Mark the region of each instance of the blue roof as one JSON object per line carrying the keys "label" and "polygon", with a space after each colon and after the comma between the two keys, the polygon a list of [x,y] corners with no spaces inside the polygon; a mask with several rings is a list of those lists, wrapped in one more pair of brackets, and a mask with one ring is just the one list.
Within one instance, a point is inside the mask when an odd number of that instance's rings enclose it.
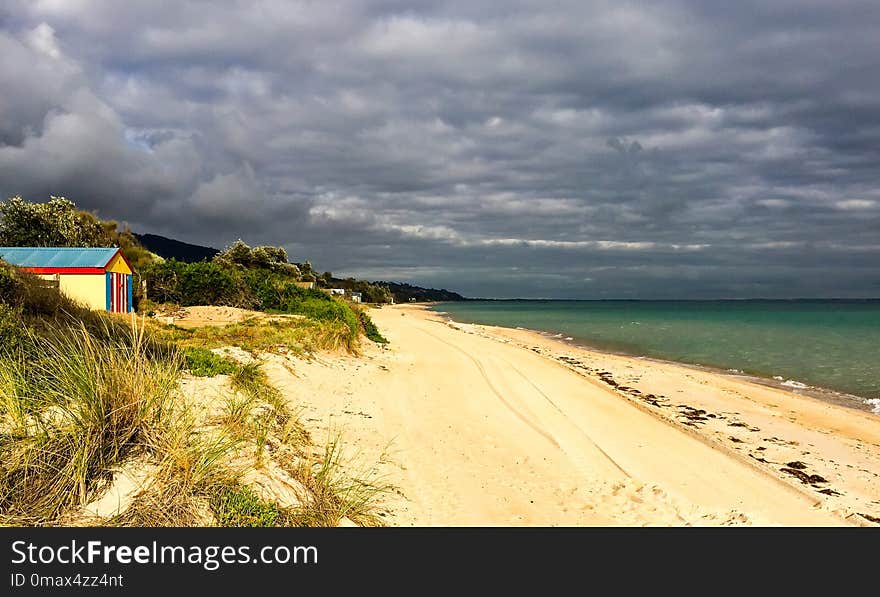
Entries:
{"label": "blue roof", "polygon": [[0,259],[14,266],[26,268],[102,268],[106,266],[117,252],[119,248],[39,247],[0,247]]}

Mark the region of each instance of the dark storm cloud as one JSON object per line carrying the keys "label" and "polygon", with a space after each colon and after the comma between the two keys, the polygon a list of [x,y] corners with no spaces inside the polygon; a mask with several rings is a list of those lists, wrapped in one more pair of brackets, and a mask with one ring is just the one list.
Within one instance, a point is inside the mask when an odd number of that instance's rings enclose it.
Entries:
{"label": "dark storm cloud", "polygon": [[137,229],[220,246],[240,237],[252,243],[284,244],[292,255],[339,273],[452,287],[470,295],[563,297],[880,296],[880,4],[854,1],[684,2],[381,2],[197,1],[5,0],[0,6],[0,192],[38,199],[61,194]]}

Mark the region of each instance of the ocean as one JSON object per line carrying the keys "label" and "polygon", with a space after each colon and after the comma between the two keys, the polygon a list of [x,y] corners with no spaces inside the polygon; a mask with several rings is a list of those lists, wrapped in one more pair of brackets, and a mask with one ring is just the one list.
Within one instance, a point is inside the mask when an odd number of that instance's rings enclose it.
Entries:
{"label": "ocean", "polygon": [[539,331],[588,347],[704,366],[771,379],[784,386],[800,390],[821,389],[852,395],[859,406],[880,413],[880,300],[809,300],[623,301],[506,300],[453,302],[436,305],[433,310],[447,313],[454,321],[522,328]]}

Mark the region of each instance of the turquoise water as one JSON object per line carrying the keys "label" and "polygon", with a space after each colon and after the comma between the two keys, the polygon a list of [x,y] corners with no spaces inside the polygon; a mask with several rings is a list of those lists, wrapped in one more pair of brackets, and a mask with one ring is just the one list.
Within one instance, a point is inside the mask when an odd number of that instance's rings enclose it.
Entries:
{"label": "turquoise water", "polygon": [[474,301],[439,304],[434,310],[447,312],[455,321],[525,328],[553,333],[596,348],[739,371],[765,377],[776,376],[869,399],[874,406],[880,406],[880,337],[880,300],[805,300],[801,301]]}

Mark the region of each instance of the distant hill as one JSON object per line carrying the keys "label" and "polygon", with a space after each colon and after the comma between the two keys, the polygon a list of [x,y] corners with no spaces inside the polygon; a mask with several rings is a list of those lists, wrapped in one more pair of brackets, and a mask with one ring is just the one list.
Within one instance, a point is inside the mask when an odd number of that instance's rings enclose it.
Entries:
{"label": "distant hill", "polygon": [[204,260],[210,260],[221,251],[214,248],[192,244],[152,234],[139,234],[135,233],[134,236],[139,240],[142,245],[150,251],[166,259],[174,259],[185,262],[196,262]]}
{"label": "distant hill", "polygon": [[[364,301],[377,300],[371,299],[369,295],[370,290],[369,285],[386,287],[392,294],[396,303],[409,302],[413,299],[417,302],[437,302],[464,301],[468,299],[455,292],[444,289],[425,288],[405,283],[380,281],[369,283],[353,279],[339,279],[331,277],[323,283],[333,287],[339,287],[364,293]],[[165,259],[173,259],[189,263],[213,259],[220,251],[214,248],[184,242],[154,234],[138,234],[133,234],[146,249]]]}
{"label": "distant hill", "polygon": [[458,293],[444,289],[425,288],[405,283],[390,282],[384,281],[377,281],[372,284],[388,287],[397,303],[408,302],[414,298],[416,302],[440,302],[461,301],[468,300]]}

